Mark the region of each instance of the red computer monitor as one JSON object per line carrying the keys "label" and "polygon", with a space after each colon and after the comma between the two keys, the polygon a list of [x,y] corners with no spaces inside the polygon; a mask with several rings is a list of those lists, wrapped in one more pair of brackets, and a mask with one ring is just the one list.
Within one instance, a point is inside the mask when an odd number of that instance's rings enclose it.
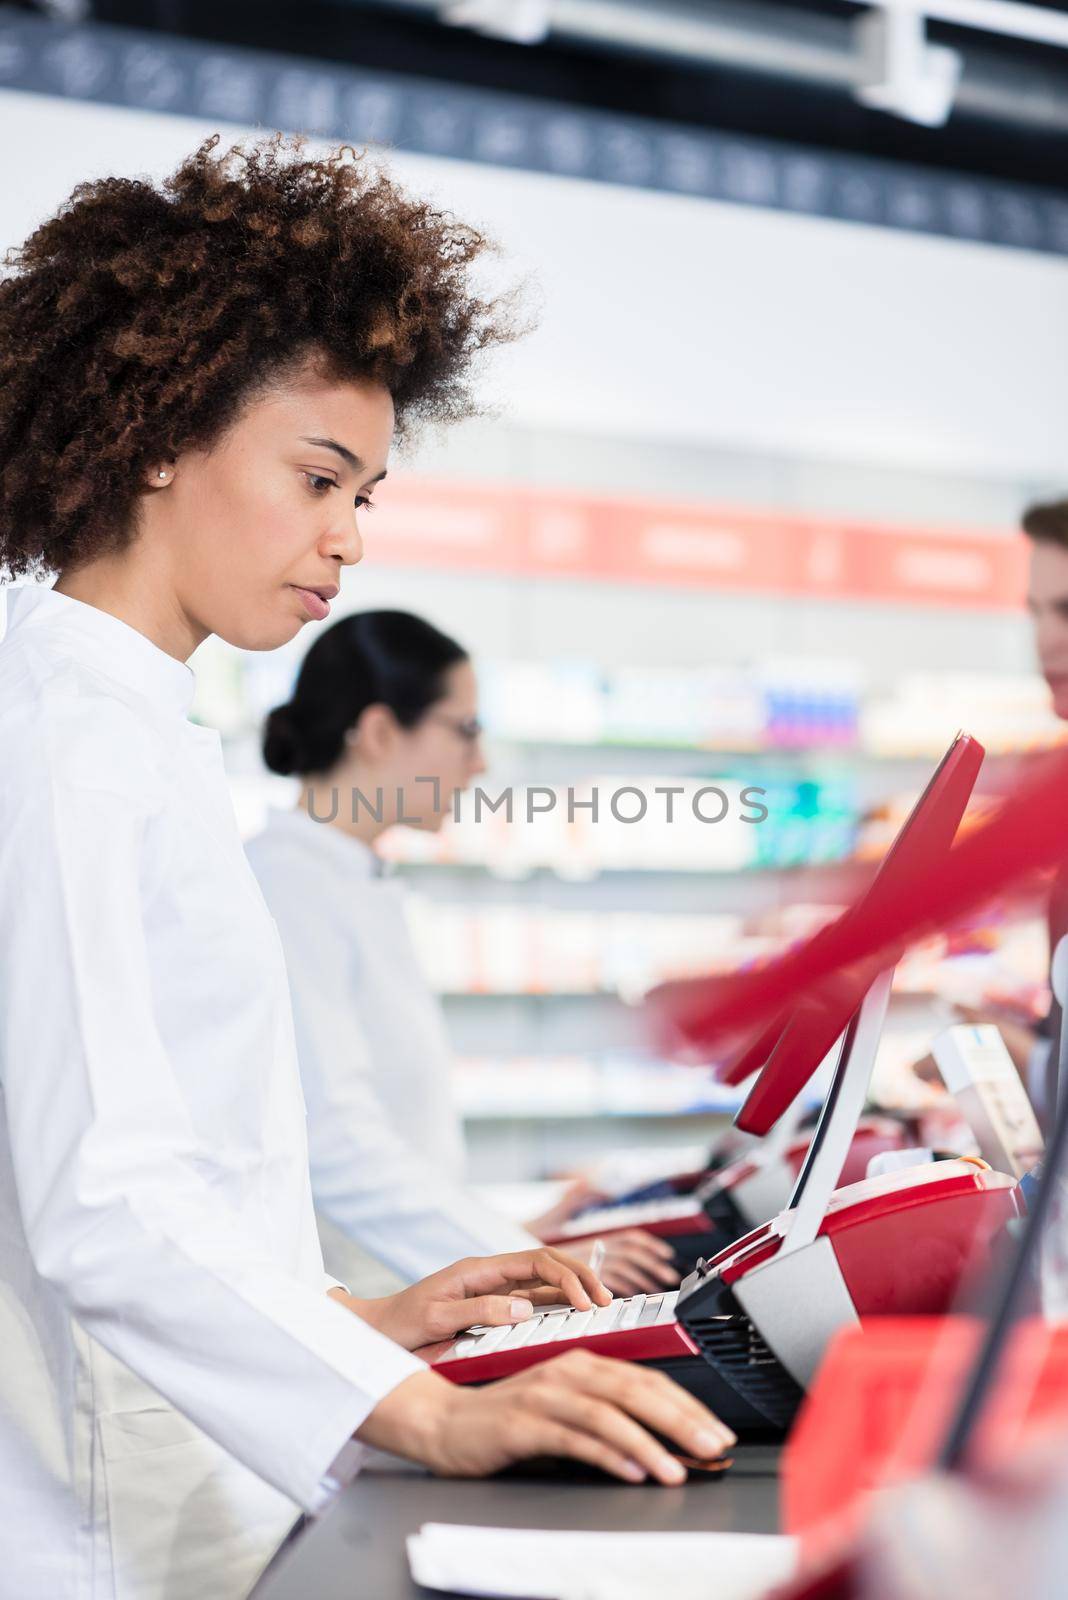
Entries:
{"label": "red computer monitor", "polygon": [[[765,1062],[736,1120],[737,1126],[750,1134],[765,1135],[809,1081],[848,1024],[876,973],[869,962],[866,966],[840,971],[797,1005],[785,1020],[780,1018],[747,1047],[731,1069],[730,1078],[739,1081]],[[948,853],[972,793],[985,753],[983,747],[969,735],[957,735],[904,823],[860,902],[844,915],[846,920],[863,908],[867,916],[917,884]]]}

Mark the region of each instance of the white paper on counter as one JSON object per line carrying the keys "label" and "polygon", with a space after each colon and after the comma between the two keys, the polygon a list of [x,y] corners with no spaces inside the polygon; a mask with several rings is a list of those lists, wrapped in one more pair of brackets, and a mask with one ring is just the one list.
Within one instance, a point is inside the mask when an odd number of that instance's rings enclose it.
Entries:
{"label": "white paper on counter", "polygon": [[407,1539],[412,1578],[424,1587],[501,1600],[645,1600],[659,1591],[675,1600],[757,1600],[793,1575],[799,1562],[796,1540],[783,1536],[722,1533],[662,1533],[556,1532],[429,1523]]}

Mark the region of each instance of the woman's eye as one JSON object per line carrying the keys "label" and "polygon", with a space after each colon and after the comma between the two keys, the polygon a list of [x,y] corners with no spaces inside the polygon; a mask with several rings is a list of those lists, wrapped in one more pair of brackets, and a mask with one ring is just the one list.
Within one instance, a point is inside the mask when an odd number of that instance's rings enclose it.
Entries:
{"label": "woman's eye", "polygon": [[335,488],[339,487],[334,479],[306,471],[303,474],[312,492],[317,495],[322,495],[327,488]]}
{"label": "woman's eye", "polygon": [[373,511],[375,507],[373,500],[368,496],[362,495],[357,495],[354,502],[356,509],[361,510]]}

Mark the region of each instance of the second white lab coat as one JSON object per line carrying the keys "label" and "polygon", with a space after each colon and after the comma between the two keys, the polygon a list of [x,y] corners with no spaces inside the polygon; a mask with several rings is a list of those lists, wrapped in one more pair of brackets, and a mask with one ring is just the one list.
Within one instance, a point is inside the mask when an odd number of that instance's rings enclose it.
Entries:
{"label": "second white lab coat", "polygon": [[[407,923],[402,889],[363,843],[300,811],[272,811],[267,827],[246,849],[281,935],[290,980],[300,1066],[306,1101],[313,1191],[318,1212],[332,1226],[323,1236],[328,1247],[335,1242],[335,1229],[411,1282],[467,1255],[532,1249],[539,1242],[514,1222],[490,1209],[466,1188],[462,1126],[451,1089],[451,1054],[440,1006],[420,968]],[[327,1248],[327,1265],[340,1276],[358,1271],[344,1255],[332,1256]]]}

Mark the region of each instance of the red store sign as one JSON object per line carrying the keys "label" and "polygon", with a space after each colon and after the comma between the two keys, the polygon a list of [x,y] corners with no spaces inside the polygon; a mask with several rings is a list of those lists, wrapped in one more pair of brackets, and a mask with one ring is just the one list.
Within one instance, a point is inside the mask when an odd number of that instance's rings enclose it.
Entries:
{"label": "red store sign", "polygon": [[382,490],[373,525],[367,530],[375,559],[382,564],[491,572],[529,577],[574,578],[755,593],[803,594],[818,598],[1008,610],[1020,608],[1026,591],[1027,541],[1019,535],[886,525],[785,513],[635,499],[618,500],[559,491],[401,478]]}

